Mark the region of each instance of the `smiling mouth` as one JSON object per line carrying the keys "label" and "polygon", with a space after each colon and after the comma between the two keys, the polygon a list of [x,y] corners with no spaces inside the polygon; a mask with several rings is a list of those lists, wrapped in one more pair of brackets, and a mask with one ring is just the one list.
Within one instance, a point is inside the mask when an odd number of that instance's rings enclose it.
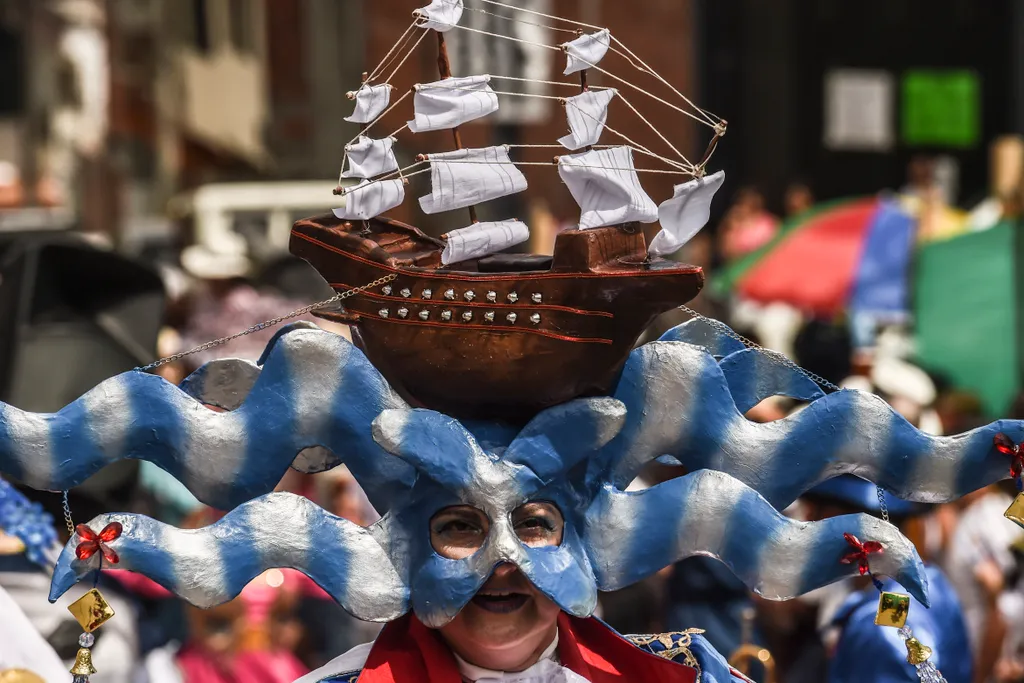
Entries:
{"label": "smiling mouth", "polygon": [[474,604],[487,611],[500,614],[507,614],[515,611],[523,607],[529,599],[529,596],[525,594],[512,592],[501,592],[503,593],[482,594],[478,594],[471,600]]}

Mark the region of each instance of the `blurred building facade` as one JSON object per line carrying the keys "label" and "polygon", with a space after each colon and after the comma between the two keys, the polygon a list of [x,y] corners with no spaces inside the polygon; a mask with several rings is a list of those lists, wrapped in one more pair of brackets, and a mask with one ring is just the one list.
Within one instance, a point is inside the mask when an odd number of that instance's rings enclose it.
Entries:
{"label": "blurred building facade", "polygon": [[0,163],[0,206],[60,205],[68,208],[87,230],[118,234],[123,227],[161,221],[167,214],[169,201],[184,191],[210,182],[327,179],[336,176],[347,133],[340,124],[347,84],[358,80],[363,60],[362,3],[321,0],[4,0],[0,5]]}

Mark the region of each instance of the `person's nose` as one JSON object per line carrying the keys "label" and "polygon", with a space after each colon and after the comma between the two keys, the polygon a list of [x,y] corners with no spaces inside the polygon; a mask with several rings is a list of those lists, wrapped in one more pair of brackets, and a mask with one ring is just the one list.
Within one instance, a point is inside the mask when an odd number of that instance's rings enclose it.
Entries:
{"label": "person's nose", "polygon": [[505,578],[511,575],[517,571],[517,567],[509,562],[503,562],[496,567],[493,573],[494,576],[500,578]]}

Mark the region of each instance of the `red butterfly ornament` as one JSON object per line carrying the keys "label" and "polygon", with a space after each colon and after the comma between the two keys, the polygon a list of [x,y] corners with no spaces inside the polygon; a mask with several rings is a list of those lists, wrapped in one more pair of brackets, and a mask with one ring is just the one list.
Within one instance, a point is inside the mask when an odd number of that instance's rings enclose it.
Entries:
{"label": "red butterfly ornament", "polygon": [[856,536],[848,533],[844,533],[844,538],[847,542],[854,550],[843,557],[841,561],[844,564],[858,564],[859,570],[861,576],[865,575],[870,572],[869,563],[869,554],[880,554],[884,551],[884,547],[882,543],[875,541],[867,541],[862,543]]}
{"label": "red butterfly ornament", "polygon": [[101,552],[104,559],[111,564],[119,563],[119,555],[111,548],[107,544],[115,540],[121,536],[123,529],[122,524],[118,522],[111,522],[102,529],[98,534],[84,524],[77,525],[76,532],[82,540],[76,548],[76,557],[82,561],[90,559],[97,551]]}
{"label": "red butterfly ornament", "polygon": [[1016,444],[1006,435],[1002,433],[997,433],[993,438],[994,445],[999,452],[1003,454],[1011,457],[1010,475],[1014,479],[1019,479],[1024,471],[1024,451],[1022,451],[1020,444]]}

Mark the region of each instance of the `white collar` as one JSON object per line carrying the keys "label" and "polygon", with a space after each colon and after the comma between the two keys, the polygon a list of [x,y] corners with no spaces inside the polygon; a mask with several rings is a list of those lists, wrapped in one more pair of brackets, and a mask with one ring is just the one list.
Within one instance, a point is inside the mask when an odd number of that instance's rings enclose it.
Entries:
{"label": "white collar", "polygon": [[469,663],[453,652],[460,673],[464,680],[473,683],[545,683],[553,679],[554,675],[562,669],[557,656],[558,636],[557,631],[554,639],[544,651],[536,664],[521,672],[504,672],[488,670]]}

